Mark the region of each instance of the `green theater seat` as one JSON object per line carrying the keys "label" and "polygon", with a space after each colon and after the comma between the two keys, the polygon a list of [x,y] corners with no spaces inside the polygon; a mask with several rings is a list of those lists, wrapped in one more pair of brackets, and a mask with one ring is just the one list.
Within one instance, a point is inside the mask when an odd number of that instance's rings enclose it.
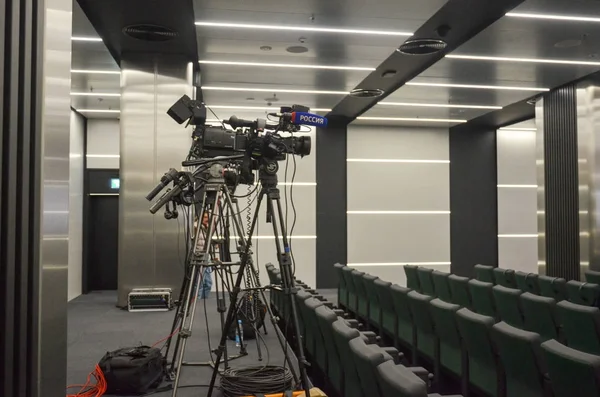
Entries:
{"label": "green theater seat", "polygon": [[349,347],[354,359],[360,383],[362,387],[363,395],[366,396],[381,395],[381,391],[379,389],[379,384],[377,376],[377,366],[383,363],[383,362],[391,360],[390,356],[382,351],[377,345],[368,345],[360,338],[354,338],[349,343]]}
{"label": "green theater seat", "polygon": [[567,345],[572,348],[591,354],[600,355],[600,308],[578,305],[568,301],[562,301],[557,303],[557,317],[565,338]]}
{"label": "green theater seat", "polygon": [[414,339],[416,335],[414,331],[413,322],[409,305],[408,294],[412,290],[393,284],[390,289],[397,321],[395,334],[396,342],[401,344],[410,349],[414,346],[415,342]]}
{"label": "green theater seat", "polygon": [[542,342],[552,339],[559,339],[559,335],[558,330],[559,328],[556,315],[556,302],[551,298],[539,296],[526,292],[520,296],[524,319],[524,329],[540,334]]}
{"label": "green theater seat", "polygon": [[380,279],[376,279],[373,284],[376,293],[380,308],[380,315],[379,322],[381,326],[381,330],[389,336],[393,338],[395,336],[396,316],[391,289],[391,283]]}
{"label": "green theater seat", "polygon": [[354,339],[361,336],[359,331],[348,326],[343,319],[337,319],[332,325],[334,340],[342,365],[344,381],[344,390],[342,396],[347,397],[363,397],[362,389],[358,374],[352,353],[349,346],[349,342]]}
{"label": "green theater seat", "polygon": [[472,299],[472,307],[475,312],[482,315],[496,318],[496,309],[494,304],[493,289],[494,284],[488,282],[484,282],[476,280],[471,280],[468,282],[470,295]]}
{"label": "green theater seat", "polygon": [[539,275],[538,280],[540,291],[540,295],[547,297],[552,298],[557,302],[566,299],[566,279]]}
{"label": "green theater seat", "polygon": [[435,297],[435,288],[433,282],[432,276],[433,270],[429,268],[419,267],[417,269],[417,273],[419,280],[420,289],[420,293],[434,297]]}
{"label": "green theater seat", "polygon": [[504,380],[499,374],[497,366],[497,359],[491,339],[491,330],[495,322],[494,317],[484,316],[463,308],[457,311],[457,325],[468,356],[468,365],[469,371],[468,375],[470,384],[474,386],[488,395],[495,397],[503,397],[499,390],[504,390]]}
{"label": "green theater seat", "polygon": [[449,273],[441,272],[436,270],[431,273],[431,277],[433,282],[435,292],[434,296],[446,302],[452,302],[452,297],[450,289],[450,286],[448,281]]}
{"label": "green theater seat", "polygon": [[412,319],[417,331],[417,350],[428,359],[433,362],[435,358],[436,350],[436,337],[433,322],[429,308],[429,303],[433,298],[427,295],[421,294],[415,291],[412,291],[407,294]]}
{"label": "green theater seat", "polygon": [[456,312],[462,308],[459,305],[448,303],[439,299],[435,299],[430,301],[430,310],[434,325],[434,329],[439,341],[439,354],[441,367],[446,370],[452,373],[460,379],[463,373],[462,360],[462,353],[461,342],[456,320]]}
{"label": "green theater seat", "polygon": [[543,360],[540,346],[541,340],[538,334],[522,330],[502,322],[492,326],[492,340],[494,341],[506,378],[506,397],[545,397],[545,391],[549,386],[545,380],[545,375],[547,371]]}
{"label": "green theater seat", "polygon": [[381,330],[381,306],[375,285],[375,283],[379,278],[371,275],[365,274],[363,277],[363,283],[365,287],[367,294],[367,300],[368,307],[367,314],[368,314],[367,318],[370,324],[376,328]]}
{"label": "green theater seat", "polygon": [[591,283],[584,283],[572,280],[566,283],[566,288],[568,300],[576,304],[590,306],[595,306],[598,302],[600,295],[600,285]]}
{"label": "green theater seat", "polygon": [[420,286],[419,278],[417,270],[418,268],[417,266],[409,265],[404,265],[403,268],[406,276],[407,282],[407,288],[417,291],[421,291]]}
{"label": "green theater seat", "polygon": [[493,271],[495,267],[494,266],[490,266],[478,264],[474,266],[475,275],[475,279],[482,282],[485,282],[494,284],[495,282],[495,278],[494,273]]}
{"label": "green theater seat", "polygon": [[565,346],[554,340],[549,340],[541,345],[548,369],[550,380],[555,397],[600,397],[600,356],[588,354],[579,351]]}
{"label": "green theater seat", "polygon": [[326,353],[324,349],[324,344],[315,311],[317,308],[323,306],[323,302],[315,298],[310,297],[304,301],[303,314],[303,318],[305,322],[306,335],[305,338],[305,344],[306,350],[315,361],[320,368],[325,369],[326,367]]}
{"label": "green theater seat", "polygon": [[500,285],[497,285],[492,288],[496,311],[500,320],[515,327],[522,328],[524,327],[524,317],[522,311],[520,297],[523,292],[519,289],[508,288]]}
{"label": "green theater seat", "polygon": [[315,313],[325,348],[325,351],[327,356],[325,368],[321,368],[328,376],[332,385],[339,394],[342,395],[343,389],[343,377],[342,364],[335,344],[332,326],[333,322],[337,321],[338,317],[332,310],[323,305],[316,308]]}
{"label": "green theater seat", "polygon": [[514,270],[508,269],[494,268],[493,271],[495,283],[497,285],[503,286],[507,288],[511,288],[515,289],[517,286]]}
{"label": "green theater seat", "polygon": [[585,277],[587,282],[590,283],[599,284],[600,286],[600,273],[599,271],[595,271],[589,270],[585,272]]}
{"label": "green theater seat", "polygon": [[469,309],[472,307],[471,300],[468,283],[469,279],[465,277],[459,276],[452,274],[448,278],[448,283],[450,288],[451,294],[451,303],[453,303]]}
{"label": "green theater seat", "polygon": [[338,300],[337,304],[342,308],[347,307],[348,303],[348,291],[346,281],[343,275],[343,270],[346,266],[341,264],[337,263],[333,265],[338,279]]}
{"label": "green theater seat", "polygon": [[518,271],[515,272],[515,276],[518,288],[522,290],[523,292],[527,292],[538,295],[540,294],[540,291],[538,281],[538,275],[533,273],[526,273]]}
{"label": "green theater seat", "polygon": [[365,276],[373,277],[362,272],[356,271],[351,273],[355,287],[357,296],[357,308],[356,313],[362,318],[366,320],[368,319],[368,315],[369,303],[367,292],[365,285]]}
{"label": "green theater seat", "polygon": [[377,369],[378,380],[381,393],[379,396],[384,397],[427,397],[427,384],[407,368],[401,365],[396,365],[391,361],[386,361],[379,365]]}
{"label": "green theater seat", "polygon": [[342,275],[345,281],[348,293],[348,304],[346,308],[349,312],[356,313],[357,311],[357,294],[352,273],[357,270],[347,266],[342,269]]}

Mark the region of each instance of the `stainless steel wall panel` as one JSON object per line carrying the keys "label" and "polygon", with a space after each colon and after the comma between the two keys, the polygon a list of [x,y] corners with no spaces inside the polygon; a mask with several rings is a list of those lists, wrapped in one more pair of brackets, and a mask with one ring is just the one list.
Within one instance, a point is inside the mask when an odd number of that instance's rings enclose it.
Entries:
{"label": "stainless steel wall panel", "polygon": [[538,239],[538,273],[543,275],[546,274],[546,223],[545,210],[546,206],[545,197],[545,175],[544,134],[544,101],[542,98],[536,105],[535,112],[536,134],[536,162],[537,188],[537,209]]}
{"label": "stainless steel wall panel", "polygon": [[69,151],[70,163],[69,192],[70,190],[69,205],[69,249],[68,290],[68,300],[71,300],[80,295],[82,291],[82,278],[83,238],[83,190],[84,160],[83,156],[85,155],[84,144],[85,125],[86,121],[84,117],[71,110],[70,131],[70,147]]}
{"label": "stainless steel wall panel", "polygon": [[45,0],[44,45],[43,79],[42,91],[44,94],[42,124],[42,199],[41,272],[41,292],[40,376],[40,395],[63,395],[66,382],[67,314],[66,309],[68,284],[69,216],[69,187],[70,101],[71,33],[71,22],[72,0],[67,0]]}
{"label": "stainless steel wall panel", "polygon": [[169,107],[184,94],[191,95],[191,73],[187,62],[174,56],[166,58],[151,54],[124,54],[122,62],[121,85],[120,162],[121,181],[119,215],[119,240],[118,305],[125,306],[128,292],[137,287],[172,287],[176,296],[183,277],[183,270],[179,264],[181,257],[177,243],[178,233],[177,221],[166,221],[160,213],[153,216],[148,211],[149,203],[144,198],[170,167],[181,169],[181,162],[189,151],[191,130],[186,130],[171,119],[166,113]]}

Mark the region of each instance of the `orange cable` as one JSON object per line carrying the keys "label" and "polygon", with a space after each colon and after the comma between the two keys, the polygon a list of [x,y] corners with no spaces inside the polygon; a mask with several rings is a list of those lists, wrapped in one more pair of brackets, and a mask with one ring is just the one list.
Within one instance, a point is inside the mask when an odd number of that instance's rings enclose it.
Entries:
{"label": "orange cable", "polygon": [[[81,387],[80,388],[79,392],[75,394],[67,394],[66,397],[100,397],[104,395],[107,389],[107,385],[106,380],[103,373],[98,364],[97,363],[94,370],[88,374],[86,383],[82,385],[73,385],[67,386],[67,390],[73,388]],[[95,379],[96,383],[95,385],[91,385],[91,381],[92,375]]]}

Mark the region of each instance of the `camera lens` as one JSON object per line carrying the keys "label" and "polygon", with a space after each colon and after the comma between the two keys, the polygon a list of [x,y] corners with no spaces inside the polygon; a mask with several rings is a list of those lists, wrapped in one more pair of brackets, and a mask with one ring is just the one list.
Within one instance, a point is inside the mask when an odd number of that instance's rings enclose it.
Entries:
{"label": "camera lens", "polygon": [[311,151],[311,137],[307,136],[301,136],[303,137],[298,137],[294,144],[294,154],[298,155],[303,156],[309,155]]}

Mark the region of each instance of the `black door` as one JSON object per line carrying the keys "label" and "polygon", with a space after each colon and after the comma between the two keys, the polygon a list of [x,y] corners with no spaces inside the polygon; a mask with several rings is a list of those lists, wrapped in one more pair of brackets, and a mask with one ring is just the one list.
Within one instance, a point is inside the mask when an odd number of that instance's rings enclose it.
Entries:
{"label": "black door", "polygon": [[89,273],[87,278],[88,282],[88,290],[117,290],[118,260],[118,196],[97,196],[91,195],[89,198],[89,210],[88,233],[89,239],[88,244],[88,265]]}

